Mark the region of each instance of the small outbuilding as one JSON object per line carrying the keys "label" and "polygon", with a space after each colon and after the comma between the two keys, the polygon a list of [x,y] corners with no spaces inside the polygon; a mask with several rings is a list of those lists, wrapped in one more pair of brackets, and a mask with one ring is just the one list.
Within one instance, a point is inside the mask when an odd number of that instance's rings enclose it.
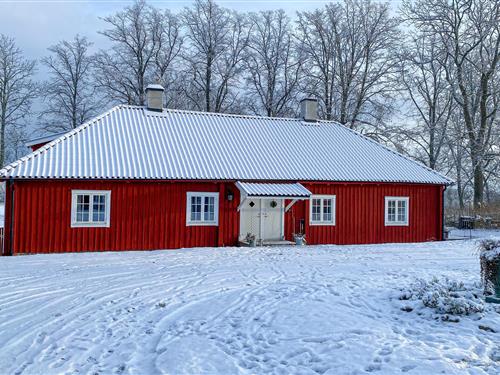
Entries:
{"label": "small outbuilding", "polygon": [[69,132],[58,137],[0,171],[0,178],[6,182],[4,255],[77,251],[106,251],[168,249],[204,246],[234,246],[253,235],[259,244],[292,242],[294,234],[303,234],[309,244],[355,244],[441,240],[443,236],[443,192],[451,180],[419,163],[393,151],[358,133],[334,122],[316,119],[316,101],[307,99],[302,102],[301,118],[275,118],[163,109],[163,88],[156,85],[147,90],[148,105],[144,107],[120,105]]}

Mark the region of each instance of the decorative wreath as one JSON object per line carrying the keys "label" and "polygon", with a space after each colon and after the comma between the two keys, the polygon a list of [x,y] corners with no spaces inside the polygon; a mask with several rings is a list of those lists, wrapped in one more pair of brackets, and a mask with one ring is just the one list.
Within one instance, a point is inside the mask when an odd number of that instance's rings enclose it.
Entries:
{"label": "decorative wreath", "polygon": [[277,206],[277,202],[273,200],[274,201],[271,201],[270,205],[273,209],[274,208]]}

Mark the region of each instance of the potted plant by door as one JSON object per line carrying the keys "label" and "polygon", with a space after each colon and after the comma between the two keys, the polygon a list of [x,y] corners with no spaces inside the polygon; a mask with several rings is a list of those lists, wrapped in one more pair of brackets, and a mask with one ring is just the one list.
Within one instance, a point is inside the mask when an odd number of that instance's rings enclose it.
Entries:
{"label": "potted plant by door", "polygon": [[246,237],[246,241],[250,247],[256,247],[256,236],[254,234],[248,233],[247,233]]}
{"label": "potted plant by door", "polygon": [[481,276],[483,283],[486,302],[500,303],[500,240],[483,240],[480,244],[479,248],[480,252]]}
{"label": "potted plant by door", "polygon": [[301,246],[305,245],[306,241],[305,240],[305,234],[299,233],[298,234],[294,234],[294,239],[295,243],[297,246]]}

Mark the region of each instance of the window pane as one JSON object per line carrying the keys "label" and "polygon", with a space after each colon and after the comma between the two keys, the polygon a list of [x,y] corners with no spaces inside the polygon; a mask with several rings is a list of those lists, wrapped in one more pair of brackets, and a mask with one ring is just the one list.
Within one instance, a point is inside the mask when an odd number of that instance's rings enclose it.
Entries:
{"label": "window pane", "polygon": [[201,221],[201,197],[199,196],[192,196],[191,199],[191,221]]}
{"label": "window pane", "polygon": [[311,220],[314,221],[321,221],[321,199],[313,199],[312,202],[312,215]]}
{"label": "window pane", "polygon": [[396,220],[396,201],[394,200],[389,200],[387,206],[388,206],[387,211],[388,209],[388,213],[387,217],[389,222],[395,222]]}
{"label": "window pane", "polygon": [[204,221],[214,221],[215,219],[215,198],[213,197],[205,197],[204,202]]}
{"label": "window pane", "polygon": [[95,222],[105,222],[105,195],[94,195],[93,198],[92,216],[92,220]]}
{"label": "window pane", "polygon": [[77,195],[76,216],[76,221],[79,222],[89,222],[90,220],[90,195],[79,194],[81,195]]}
{"label": "window pane", "polygon": [[330,199],[324,199],[323,202],[323,221],[327,222],[331,222],[332,220],[332,200]]}
{"label": "window pane", "polygon": [[399,201],[398,208],[397,220],[400,222],[406,222],[406,201]]}

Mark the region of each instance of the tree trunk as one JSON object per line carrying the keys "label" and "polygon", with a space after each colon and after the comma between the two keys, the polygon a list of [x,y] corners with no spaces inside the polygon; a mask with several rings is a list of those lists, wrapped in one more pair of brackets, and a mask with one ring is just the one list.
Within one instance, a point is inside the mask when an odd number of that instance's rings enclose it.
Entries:
{"label": "tree trunk", "polygon": [[1,169],[4,165],[5,161],[5,133],[7,122],[6,116],[7,108],[7,104],[6,102],[2,103],[2,104],[0,120],[0,167]]}
{"label": "tree trunk", "polygon": [[4,166],[5,156],[5,120],[2,115],[2,119],[0,119],[0,168]]}
{"label": "tree trunk", "polygon": [[206,112],[210,112],[211,107],[210,102],[211,84],[212,68],[212,59],[210,55],[209,54],[207,61],[206,69],[205,74],[205,110]]}
{"label": "tree trunk", "polygon": [[483,202],[484,190],[484,176],[483,169],[480,163],[475,163],[474,172],[474,199],[473,201],[474,205],[474,209],[478,209],[481,208]]}

